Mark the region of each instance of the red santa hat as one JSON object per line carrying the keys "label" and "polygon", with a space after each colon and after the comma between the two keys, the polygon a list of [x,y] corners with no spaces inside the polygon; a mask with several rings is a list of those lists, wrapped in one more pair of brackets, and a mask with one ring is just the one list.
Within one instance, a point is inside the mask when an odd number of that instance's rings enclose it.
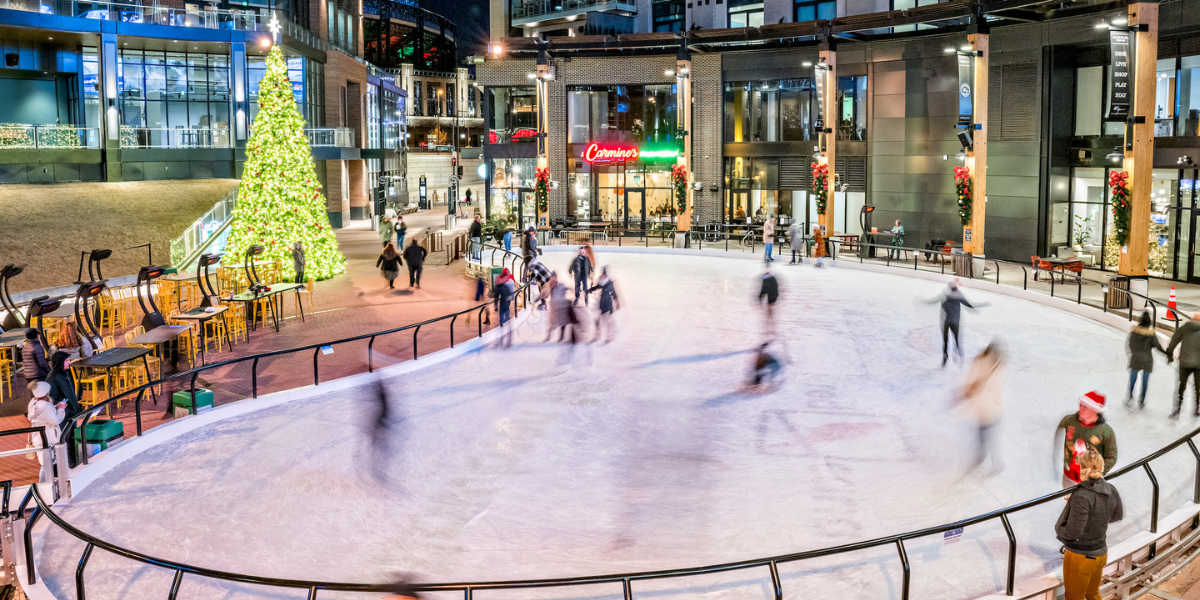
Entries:
{"label": "red santa hat", "polygon": [[1080,405],[1091,409],[1098,413],[1103,413],[1106,409],[1106,396],[1097,391],[1093,390],[1080,397]]}

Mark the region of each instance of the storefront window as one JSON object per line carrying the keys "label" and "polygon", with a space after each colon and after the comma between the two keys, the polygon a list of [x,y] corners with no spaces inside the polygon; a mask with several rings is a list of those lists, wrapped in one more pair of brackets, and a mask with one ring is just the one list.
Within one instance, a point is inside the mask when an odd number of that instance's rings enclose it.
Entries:
{"label": "storefront window", "polygon": [[1179,195],[1179,170],[1153,170],[1152,174],[1151,201],[1152,205],[1148,261],[1148,270],[1152,276],[1167,276],[1170,269],[1171,257],[1175,250],[1175,245],[1178,238],[1175,234],[1175,224],[1170,207],[1175,206]]}
{"label": "storefront window", "polygon": [[1181,67],[1178,80],[1178,87],[1180,114],[1179,124],[1180,130],[1179,135],[1186,136],[1195,136],[1200,135],[1200,56],[1190,56],[1181,58]]}
{"label": "storefront window", "polygon": [[758,27],[763,25],[763,3],[759,0],[729,0],[729,28]]}
{"label": "storefront window", "polygon": [[726,213],[731,221],[760,221],[770,216],[790,215],[791,196],[787,193],[785,199],[789,210],[781,210],[779,203],[779,158],[759,158],[727,157],[725,161],[726,185]]}
{"label": "storefront window", "polygon": [[845,140],[866,140],[867,107],[867,76],[862,76],[838,77],[838,108],[840,113],[838,131],[838,139]]}
{"label": "storefront window", "polygon": [[677,132],[675,86],[671,84],[658,85],[574,86],[568,88],[567,100],[568,142],[573,143],[606,142],[668,142],[675,139]]}
{"label": "storefront window", "polygon": [[[123,50],[118,57],[120,73],[118,92],[121,99],[121,122],[123,126],[148,129],[146,142],[155,146],[166,144],[209,146],[223,146],[229,144],[229,56],[198,54]],[[188,131],[197,129],[212,130],[202,135],[180,135],[177,142],[153,131],[182,130]]]}
{"label": "storefront window", "polygon": [[[640,229],[673,229],[677,224],[677,213],[670,176],[673,161],[669,158],[606,163],[599,161],[591,162],[585,159],[569,161],[568,186],[568,212],[581,222],[612,222],[619,228]],[[572,146],[571,152],[586,157],[587,148],[593,144]]]}
{"label": "storefront window", "polygon": [[512,159],[490,159],[488,168],[490,192],[489,218],[499,217],[517,229],[522,229],[536,220],[536,206],[533,198],[534,176],[536,168],[536,158],[514,158]]}
{"label": "storefront window", "polygon": [[1068,235],[1062,247],[1050,249],[1059,257],[1078,256],[1088,265],[1096,265],[1101,263],[1108,225],[1106,169],[1100,168],[1076,168],[1072,179],[1071,200],[1067,226]]}
{"label": "storefront window", "polygon": [[[811,130],[814,106],[813,89],[811,79],[749,82],[732,82],[725,85],[724,125],[726,142],[808,141],[813,138]],[[865,78],[863,78],[863,131],[865,137]]]}
{"label": "storefront window", "polygon": [[514,87],[489,87],[486,91],[489,102],[487,121],[489,144],[530,143],[537,141],[537,106],[535,86],[516,86]]}
{"label": "storefront window", "polygon": [[1176,135],[1174,129],[1177,106],[1176,102],[1177,80],[1175,69],[1175,58],[1157,60],[1156,88],[1155,101],[1155,137],[1163,137]]}

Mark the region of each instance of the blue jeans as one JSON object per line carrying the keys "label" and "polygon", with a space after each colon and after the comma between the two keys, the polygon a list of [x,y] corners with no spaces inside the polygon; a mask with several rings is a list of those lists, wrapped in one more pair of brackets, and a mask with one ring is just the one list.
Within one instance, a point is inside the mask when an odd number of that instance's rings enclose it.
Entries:
{"label": "blue jeans", "polygon": [[397,251],[402,252],[404,248],[404,241],[406,234],[404,233],[397,233]]}
{"label": "blue jeans", "polygon": [[479,261],[481,260],[481,246],[479,237],[471,237],[471,245],[472,243],[471,252],[474,260]]}
{"label": "blue jeans", "polygon": [[1144,402],[1146,396],[1150,372],[1143,370],[1130,370],[1128,397],[1132,400],[1138,374],[1140,373],[1142,377],[1142,387],[1139,401]]}
{"label": "blue jeans", "polygon": [[769,261],[772,260],[773,243],[767,242],[765,245],[765,260]]}
{"label": "blue jeans", "polygon": [[512,231],[505,233],[503,237],[504,247],[506,251],[511,251],[512,237]]}

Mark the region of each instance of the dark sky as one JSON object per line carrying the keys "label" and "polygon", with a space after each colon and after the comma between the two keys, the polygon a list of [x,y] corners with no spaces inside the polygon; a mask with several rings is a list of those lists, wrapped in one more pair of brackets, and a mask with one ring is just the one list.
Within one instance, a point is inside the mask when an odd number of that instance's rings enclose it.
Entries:
{"label": "dark sky", "polygon": [[486,51],[489,23],[489,0],[418,0],[421,7],[446,17],[456,25],[458,35],[457,40],[457,54],[460,61],[468,55],[474,54],[481,55]]}

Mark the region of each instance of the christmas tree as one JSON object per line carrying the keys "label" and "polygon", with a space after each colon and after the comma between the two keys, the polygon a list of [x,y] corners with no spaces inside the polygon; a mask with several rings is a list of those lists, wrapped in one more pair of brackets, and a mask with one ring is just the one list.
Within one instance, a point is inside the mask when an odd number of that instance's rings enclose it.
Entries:
{"label": "christmas tree", "polygon": [[295,241],[301,242],[305,252],[305,276],[314,279],[326,279],[345,271],[345,261],[328,218],[325,197],[321,194],[309,145],[304,132],[305,121],[297,108],[282,51],[277,45],[268,55],[265,75],[259,86],[259,110],[252,125],[235,209],[226,246],[227,263],[237,263],[251,245],[263,245],[266,251],[257,260],[276,260],[285,278],[294,279],[291,249]]}

